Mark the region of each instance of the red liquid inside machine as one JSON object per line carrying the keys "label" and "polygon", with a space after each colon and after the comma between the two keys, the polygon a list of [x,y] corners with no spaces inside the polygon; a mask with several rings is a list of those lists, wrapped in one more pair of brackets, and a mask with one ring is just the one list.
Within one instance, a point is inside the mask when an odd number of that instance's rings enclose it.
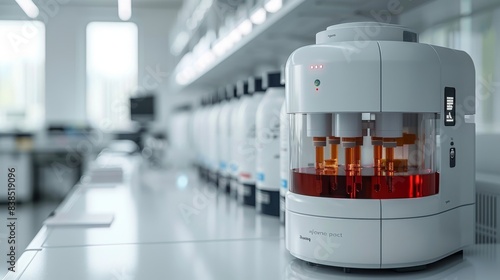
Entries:
{"label": "red liquid inside machine", "polygon": [[344,198],[377,199],[415,198],[433,195],[439,193],[439,173],[430,171],[414,170],[416,171],[409,170],[405,172],[394,172],[394,174],[389,176],[383,171],[379,171],[375,175],[375,169],[362,167],[361,171],[346,171],[342,165],[335,169],[317,169],[313,167],[301,168],[292,169],[292,178],[290,187],[290,191],[297,194],[321,197]]}

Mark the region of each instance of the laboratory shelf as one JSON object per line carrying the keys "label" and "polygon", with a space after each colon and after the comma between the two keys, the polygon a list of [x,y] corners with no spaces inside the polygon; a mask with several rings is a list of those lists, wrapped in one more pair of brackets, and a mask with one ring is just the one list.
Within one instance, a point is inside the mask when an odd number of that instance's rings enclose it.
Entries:
{"label": "laboratory shelf", "polygon": [[[382,1],[356,0],[288,0],[282,9],[273,14],[268,14],[268,18],[262,25],[254,25],[252,32],[245,36],[222,55],[217,57],[209,66],[203,69],[195,68],[195,64],[191,66],[197,74],[187,84],[179,84],[176,80],[176,74],[180,72],[178,64],[170,80],[171,91],[176,92],[204,90],[225,85],[234,82],[239,78],[254,74],[261,65],[277,67],[285,62],[288,56],[299,47],[315,43],[315,37],[317,32],[324,30],[331,25],[351,21],[374,21],[384,23],[397,23],[399,13],[407,12],[429,1],[414,1],[406,0],[390,2]],[[370,31],[360,30],[360,36],[368,36]]]}

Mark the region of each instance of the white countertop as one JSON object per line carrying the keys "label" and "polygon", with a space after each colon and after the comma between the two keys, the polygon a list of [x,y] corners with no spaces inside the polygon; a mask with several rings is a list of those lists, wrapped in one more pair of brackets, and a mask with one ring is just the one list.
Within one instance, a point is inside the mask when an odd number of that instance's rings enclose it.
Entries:
{"label": "white countertop", "polygon": [[424,271],[401,273],[389,270],[353,270],[348,275],[339,268],[308,265],[289,254],[284,245],[284,229],[278,218],[258,215],[254,208],[242,206],[223,193],[218,193],[200,183],[192,171],[155,171],[141,170],[127,176],[127,183],[111,188],[93,188],[77,187],[57,210],[58,215],[114,213],[114,220],[110,227],[43,227],[17,263],[18,272],[9,274],[3,279],[65,279],[119,280],[140,279],[357,279],[490,279],[500,279],[500,244],[476,245],[466,249],[463,256],[453,256],[430,266]]}
{"label": "white countertop", "polygon": [[314,279],[462,279],[466,280],[477,279],[498,279],[500,272],[498,257],[500,253],[499,246],[477,245],[466,250],[464,256],[453,256],[430,266],[425,270],[414,272],[397,272],[389,270],[354,270],[350,273],[345,273],[341,268],[318,266],[312,266],[289,255],[285,249],[283,239],[275,238],[162,243],[45,248],[39,251],[30,251],[22,255],[30,262],[20,278],[4,278],[8,279],[73,279],[77,280],[90,279],[96,280],[167,279],[289,279],[297,280]]}

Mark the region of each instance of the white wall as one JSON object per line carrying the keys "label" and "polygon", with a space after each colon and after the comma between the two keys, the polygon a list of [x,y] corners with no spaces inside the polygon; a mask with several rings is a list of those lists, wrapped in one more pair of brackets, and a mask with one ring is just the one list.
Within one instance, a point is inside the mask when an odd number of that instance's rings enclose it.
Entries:
{"label": "white wall", "polygon": [[[500,0],[467,0],[463,1],[447,0],[441,0],[430,2],[400,16],[400,24],[411,26],[420,33],[426,32],[432,34],[437,41],[446,46],[459,48],[468,52],[474,60],[476,71],[476,129],[477,133],[476,142],[476,173],[494,176],[497,187],[500,176],[500,165],[497,161],[500,157],[500,150],[498,146],[500,139],[500,109],[500,95],[498,94],[500,82],[500,57],[498,53],[500,46],[500,19]],[[440,28],[450,28],[445,32],[440,32]],[[487,33],[491,26],[493,32]],[[460,27],[452,29],[453,25]]]}
{"label": "white wall", "polygon": [[[79,123],[86,123],[86,106],[92,106],[92,104],[86,104],[85,91],[86,80],[85,73],[85,37],[87,24],[92,21],[119,21],[116,7],[102,7],[74,6],[70,3],[65,5],[41,7],[41,14],[40,18],[46,25],[46,80],[45,103],[46,123],[50,124]],[[171,73],[173,67],[168,45],[169,31],[175,19],[176,8],[167,8],[155,7],[147,8],[134,7],[131,21],[138,25],[139,37],[139,78],[139,87],[157,91],[161,94],[159,100],[161,104],[159,111],[160,126],[166,123],[166,111],[164,105],[168,103],[168,94],[166,73]],[[0,19],[13,19],[17,20],[28,19],[17,5],[0,5]]]}

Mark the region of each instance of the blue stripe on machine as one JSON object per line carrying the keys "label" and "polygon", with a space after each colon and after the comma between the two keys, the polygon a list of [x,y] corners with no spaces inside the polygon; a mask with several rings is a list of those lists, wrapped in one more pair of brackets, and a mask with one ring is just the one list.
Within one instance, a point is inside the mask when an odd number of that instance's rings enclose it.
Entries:
{"label": "blue stripe on machine", "polygon": [[281,187],[287,189],[288,187],[288,181],[286,179],[282,179],[281,182]]}
{"label": "blue stripe on machine", "polygon": [[226,162],[222,161],[219,163],[219,168],[224,170],[224,168],[225,170],[227,166]]}
{"label": "blue stripe on machine", "polygon": [[238,166],[235,164],[230,164],[230,168],[232,172],[236,172],[238,170]]}
{"label": "blue stripe on machine", "polygon": [[265,177],[264,173],[260,173],[262,172],[258,173],[257,174],[257,181],[264,181]]}

